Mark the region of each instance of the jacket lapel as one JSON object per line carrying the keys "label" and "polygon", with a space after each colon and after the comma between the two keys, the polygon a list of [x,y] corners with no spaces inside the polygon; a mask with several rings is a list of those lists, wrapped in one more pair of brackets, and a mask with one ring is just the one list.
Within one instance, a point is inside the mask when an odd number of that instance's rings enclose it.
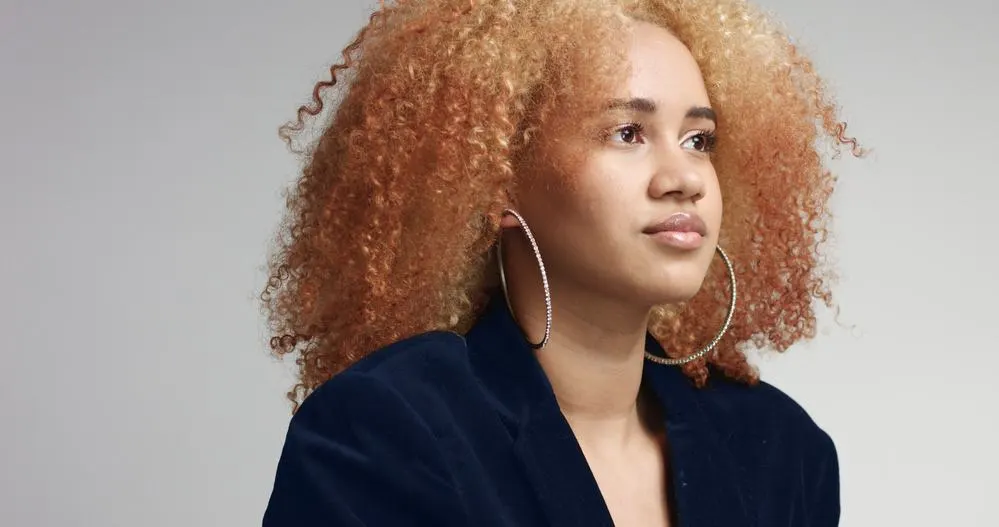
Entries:
{"label": "jacket lapel", "polygon": [[[643,379],[651,387],[664,408],[670,467],[679,523],[683,527],[753,527],[757,522],[749,515],[747,497],[738,484],[741,478],[740,469],[723,438],[724,430],[730,423],[711,422],[702,405],[704,390],[711,390],[710,381],[708,386],[699,389],[678,367],[660,365],[646,361]],[[647,351],[661,356],[665,355],[661,346],[649,333],[646,340]]]}
{"label": "jacket lapel", "polygon": [[[496,399],[497,411],[513,437],[515,453],[552,527],[613,526],[611,516],[577,440],[559,408],[549,381],[500,295],[495,295],[478,321],[466,336],[471,362],[476,374]],[[679,369],[646,362],[643,376],[664,407],[673,486],[681,527],[719,526],[752,526],[736,481],[736,466],[729,452],[699,405],[696,389]],[[662,354],[662,349],[652,337],[647,336],[648,350]]]}
{"label": "jacket lapel", "polygon": [[507,424],[513,438],[515,453],[552,527],[613,526],[610,514],[575,436],[561,412],[548,379],[512,317],[502,297],[494,297],[476,324],[466,336],[473,369],[496,399],[501,419]]}

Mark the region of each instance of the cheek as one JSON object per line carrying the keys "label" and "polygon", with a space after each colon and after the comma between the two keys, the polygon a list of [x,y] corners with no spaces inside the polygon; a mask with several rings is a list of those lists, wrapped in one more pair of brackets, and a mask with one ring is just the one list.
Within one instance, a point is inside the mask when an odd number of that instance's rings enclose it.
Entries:
{"label": "cheek", "polygon": [[576,147],[571,149],[562,144],[562,148],[548,150],[557,154],[541,161],[535,158],[536,175],[523,188],[521,203],[525,208],[529,207],[533,216],[553,227],[557,235],[581,236],[592,241],[603,240],[602,244],[611,243],[606,237],[615,238],[614,226],[628,225],[633,222],[629,217],[647,193],[646,183],[634,175],[643,173],[644,169],[635,162],[612,153],[595,152],[590,144],[579,141],[571,143]]}
{"label": "cheek", "polygon": [[641,163],[619,156],[608,155],[604,156],[595,156],[586,163],[581,165],[577,173],[576,182],[571,186],[578,199],[586,203],[595,211],[620,214],[623,212],[632,211],[647,195],[649,183],[640,176],[648,172],[648,168]]}
{"label": "cheek", "polygon": [[558,268],[570,261],[587,268],[593,267],[582,262],[592,262],[606,258],[608,251],[615,252],[622,241],[619,230],[622,224],[630,225],[629,218],[622,217],[634,210],[634,204],[625,199],[626,192],[619,181],[591,167],[586,170],[579,170],[570,176],[547,181],[526,195],[523,204],[531,210],[526,211],[537,225],[536,234],[550,253],[551,263]]}
{"label": "cheek", "polygon": [[572,224],[581,223],[591,223],[586,219],[602,215],[619,192],[616,188],[621,184],[615,177],[613,172],[593,159],[581,159],[563,155],[557,164],[535,179],[527,190],[524,197],[529,200],[538,213],[545,216],[557,216],[565,222],[572,219]]}

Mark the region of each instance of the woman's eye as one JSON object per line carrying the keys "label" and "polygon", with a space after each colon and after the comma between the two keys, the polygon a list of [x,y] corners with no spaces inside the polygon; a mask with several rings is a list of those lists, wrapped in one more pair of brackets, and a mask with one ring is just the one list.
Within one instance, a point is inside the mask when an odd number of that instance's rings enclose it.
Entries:
{"label": "woman's eye", "polygon": [[611,138],[618,142],[626,144],[641,144],[645,141],[642,135],[643,130],[641,126],[637,124],[630,124],[615,129],[611,135]]}
{"label": "woman's eye", "polygon": [[716,138],[713,132],[702,131],[704,132],[699,132],[689,137],[682,143],[685,148],[690,148],[700,152],[707,153],[713,152],[715,147]]}

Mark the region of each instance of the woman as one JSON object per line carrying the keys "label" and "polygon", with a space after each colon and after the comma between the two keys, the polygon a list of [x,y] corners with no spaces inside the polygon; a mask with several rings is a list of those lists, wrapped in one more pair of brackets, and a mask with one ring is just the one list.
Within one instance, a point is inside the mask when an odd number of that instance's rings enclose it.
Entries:
{"label": "woman", "polygon": [[282,131],[290,143],[324,107],[324,94],[332,87],[339,102],[317,141],[309,145],[263,298],[271,318],[276,354],[298,353],[299,382],[289,396],[296,405],[263,525],[425,526],[832,526],[839,518],[838,464],[832,440],[788,397],[760,380],[742,352],[749,344],[783,349],[815,333],[814,299],[830,302],[829,271],[820,265],[834,178],[821,164],[820,139],[853,146],[810,64],[760,12],[737,0],[411,0],[378,10],[296,120]]}

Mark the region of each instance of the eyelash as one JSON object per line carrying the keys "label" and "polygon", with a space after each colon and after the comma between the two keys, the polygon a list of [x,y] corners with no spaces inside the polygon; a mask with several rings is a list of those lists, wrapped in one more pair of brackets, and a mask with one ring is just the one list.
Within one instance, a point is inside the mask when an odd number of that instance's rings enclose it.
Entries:
{"label": "eyelash", "polygon": [[605,135],[606,135],[605,139],[609,139],[614,136],[621,133],[623,131],[630,129],[634,130],[639,135],[643,134],[645,130],[644,126],[640,123],[636,122],[632,122],[615,128]]}
{"label": "eyelash", "polygon": [[[717,139],[716,132],[708,130],[701,130],[695,134],[688,137],[685,142],[697,137],[702,137],[705,142],[704,150],[697,150],[703,153],[710,153],[714,152]],[[633,122],[621,126],[614,129],[609,133],[605,139],[609,139],[613,136],[620,133],[625,130],[631,130],[640,135],[644,133],[645,129],[644,124],[637,122]]]}
{"label": "eyelash", "polygon": [[704,149],[698,151],[709,154],[715,151],[717,140],[716,131],[700,130],[697,134],[692,135],[687,138],[688,141],[696,137],[702,137],[705,143]]}

